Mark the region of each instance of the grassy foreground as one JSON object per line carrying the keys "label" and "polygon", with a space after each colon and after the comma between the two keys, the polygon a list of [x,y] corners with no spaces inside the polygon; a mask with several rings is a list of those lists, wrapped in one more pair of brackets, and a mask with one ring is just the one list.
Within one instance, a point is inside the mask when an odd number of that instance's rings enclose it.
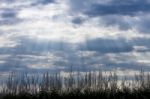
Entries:
{"label": "grassy foreground", "polygon": [[142,72],[138,75],[135,75],[129,82],[129,78],[125,77],[121,77],[121,78],[114,73],[109,73],[109,75],[104,75],[101,71],[97,73],[95,72],[88,72],[84,74],[84,75],[79,72],[75,74],[71,72],[67,76],[63,76],[58,73],[59,74],[54,74],[46,73],[38,75],[24,74],[20,74],[22,75],[12,73],[8,78],[8,80],[4,82],[1,86],[0,97],[0,99],[150,99],[150,75],[147,73]]}

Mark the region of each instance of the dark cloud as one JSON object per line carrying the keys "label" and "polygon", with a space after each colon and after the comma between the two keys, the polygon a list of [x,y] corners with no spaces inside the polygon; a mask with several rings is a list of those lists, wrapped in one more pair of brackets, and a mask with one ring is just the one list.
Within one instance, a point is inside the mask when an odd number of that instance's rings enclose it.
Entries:
{"label": "dark cloud", "polygon": [[103,23],[104,24],[100,23],[102,25],[103,25],[107,27],[108,26],[118,26],[119,29],[124,30],[132,29],[133,27],[133,23],[131,19],[129,18],[127,19],[126,17],[118,15],[114,15],[110,16],[105,16],[101,17],[101,19]]}
{"label": "dark cloud", "polygon": [[126,41],[127,40],[122,39],[112,40],[114,39],[109,39],[95,38],[97,39],[87,40],[88,41],[84,44],[81,44],[80,46],[80,50],[86,51],[84,50],[91,51],[97,51],[101,53],[114,53],[127,52],[131,52],[133,50],[133,46]]}
{"label": "dark cloud", "polygon": [[85,21],[84,20],[78,17],[74,18],[72,21],[72,23],[77,24],[81,24]]}
{"label": "dark cloud", "polygon": [[15,10],[11,9],[3,9],[1,15],[2,18],[15,18],[17,14],[17,12]]}
{"label": "dark cloud", "polygon": [[1,20],[0,18],[0,25],[13,25],[19,23],[20,23],[21,19],[3,19]]}
{"label": "dark cloud", "polygon": [[129,43],[131,43],[135,46],[140,46],[145,48],[143,48],[139,49],[139,52],[150,52],[150,43],[149,45],[150,39],[148,38],[136,38],[132,39],[133,40]]}
{"label": "dark cloud", "polygon": [[18,11],[18,10],[11,8],[13,9],[9,8],[2,8],[4,9],[0,9],[0,25],[10,25],[19,23],[19,22],[22,20],[17,17]]}
{"label": "dark cloud", "polygon": [[34,0],[34,3],[33,1],[32,6],[41,5],[39,4],[43,5],[46,5],[52,3],[56,2],[54,1],[56,0]]}
{"label": "dark cloud", "polygon": [[138,22],[137,23],[137,28],[136,29],[141,32],[144,33],[150,33],[150,27],[149,29],[150,25],[150,22],[149,17],[145,17],[141,18],[142,19]]}
{"label": "dark cloud", "polygon": [[1,0],[1,2],[10,3],[12,3],[16,1],[17,0]]}
{"label": "dark cloud", "polygon": [[[109,39],[97,38],[95,39],[88,40],[83,44],[79,44],[79,50],[84,51],[94,51],[98,52],[102,54],[112,53],[116,53],[116,54],[118,53],[131,52],[135,50],[140,53],[141,52],[149,52],[150,50],[150,43],[149,45],[150,39],[146,38],[148,39],[144,38],[135,38],[131,40],[127,41],[127,40],[121,38],[117,39]],[[139,47],[141,49],[135,49],[135,47]]]}
{"label": "dark cloud", "polygon": [[115,15],[113,14],[117,15],[115,14],[120,15],[127,15],[131,16],[141,13],[145,13],[150,11],[150,3],[145,0],[136,0],[128,1],[130,0],[124,1],[126,0],[121,1],[115,0],[110,3],[108,4],[92,4],[87,10],[85,13],[90,16],[96,16],[111,15]]}
{"label": "dark cloud", "polygon": [[93,16],[93,17],[97,16],[112,15],[127,15],[131,16],[136,15],[140,13],[146,13],[150,11],[150,2],[147,0],[120,0],[122,1],[118,0],[111,0],[106,3],[104,3],[97,1],[87,0],[89,1],[83,0],[78,0],[74,1],[70,0],[71,9],[76,12],[81,12],[88,15],[89,16]]}
{"label": "dark cloud", "polygon": [[144,16],[146,17],[140,16],[136,16],[136,18],[134,17],[129,16],[127,17],[128,16],[116,15],[111,15],[107,16],[103,16],[99,18],[101,19],[100,25],[104,25],[105,27],[109,26],[111,27],[116,26],[121,30],[125,30],[134,29],[141,33],[146,33],[144,34],[150,33],[150,28],[149,30],[150,25],[150,21],[149,19],[150,17],[146,15]]}
{"label": "dark cloud", "polygon": [[38,2],[42,4],[46,4],[54,2],[56,0],[38,0]]}
{"label": "dark cloud", "polygon": [[[97,17],[101,19],[103,23],[99,22],[100,26],[104,26],[103,25],[106,27],[108,26],[112,27],[117,26],[120,30],[124,30],[125,31],[131,29],[136,29],[138,32],[143,33],[150,33],[150,29],[149,28],[150,24],[149,20],[150,8],[150,1],[148,0],[110,0],[106,2],[108,3],[101,3],[97,0],[96,1],[88,0],[89,1],[83,0],[76,0],[74,1],[70,0],[69,5],[70,3],[70,12],[76,16],[77,15],[82,13],[83,14],[89,17],[89,19]],[[84,21],[81,22],[79,19],[74,19],[72,22],[72,23],[81,25]],[[134,18],[136,17],[137,19]],[[144,14],[144,18],[143,16]]]}

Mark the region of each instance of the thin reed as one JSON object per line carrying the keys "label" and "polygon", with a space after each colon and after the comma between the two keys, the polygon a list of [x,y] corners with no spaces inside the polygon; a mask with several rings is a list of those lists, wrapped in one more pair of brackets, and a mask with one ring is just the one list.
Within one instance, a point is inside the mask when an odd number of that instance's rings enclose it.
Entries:
{"label": "thin reed", "polygon": [[150,97],[150,74],[148,73],[144,73],[142,70],[140,74],[136,75],[130,79],[127,77],[122,77],[120,78],[115,72],[111,72],[107,75],[104,75],[100,70],[97,74],[97,72],[87,72],[83,74],[79,72],[75,73],[71,72],[66,76],[62,75],[59,73],[52,74],[47,72],[48,73],[40,74],[33,74],[27,73],[19,74],[11,73],[6,81],[2,84],[1,85],[0,95],[0,99],[64,99],[68,98],[79,99],[85,98],[89,99],[93,98],[100,99],[124,99],[128,98],[141,99],[149,99]]}

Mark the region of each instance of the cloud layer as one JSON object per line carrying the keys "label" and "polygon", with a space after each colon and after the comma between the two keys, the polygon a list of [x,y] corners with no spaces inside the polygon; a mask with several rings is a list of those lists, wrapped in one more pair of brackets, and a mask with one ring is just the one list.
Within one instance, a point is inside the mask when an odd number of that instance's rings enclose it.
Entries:
{"label": "cloud layer", "polygon": [[150,0],[107,0],[103,1],[97,0],[25,0],[27,1],[21,0],[1,0],[0,7],[0,72],[21,71],[42,72],[48,70],[52,72],[63,71],[69,71],[71,67],[76,71],[82,71],[97,70],[101,68],[108,71],[113,70],[127,70],[136,71],[141,69],[141,65],[144,70],[150,70],[150,60],[149,62],[150,54],[150,28],[149,30],[150,22]]}

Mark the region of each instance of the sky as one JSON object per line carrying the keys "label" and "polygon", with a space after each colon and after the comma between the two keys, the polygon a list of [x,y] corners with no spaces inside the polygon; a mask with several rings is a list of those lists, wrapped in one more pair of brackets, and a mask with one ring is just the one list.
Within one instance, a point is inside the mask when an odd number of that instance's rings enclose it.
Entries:
{"label": "sky", "polygon": [[54,72],[66,71],[70,71],[71,67],[75,71],[79,71],[83,72],[90,71],[95,71],[101,69],[105,71],[110,71],[114,70],[118,71],[122,71],[126,73],[138,71],[142,68],[146,71],[150,71],[150,4],[150,0],[0,0],[0,76],[4,75],[9,72],[43,72],[47,71]]}

